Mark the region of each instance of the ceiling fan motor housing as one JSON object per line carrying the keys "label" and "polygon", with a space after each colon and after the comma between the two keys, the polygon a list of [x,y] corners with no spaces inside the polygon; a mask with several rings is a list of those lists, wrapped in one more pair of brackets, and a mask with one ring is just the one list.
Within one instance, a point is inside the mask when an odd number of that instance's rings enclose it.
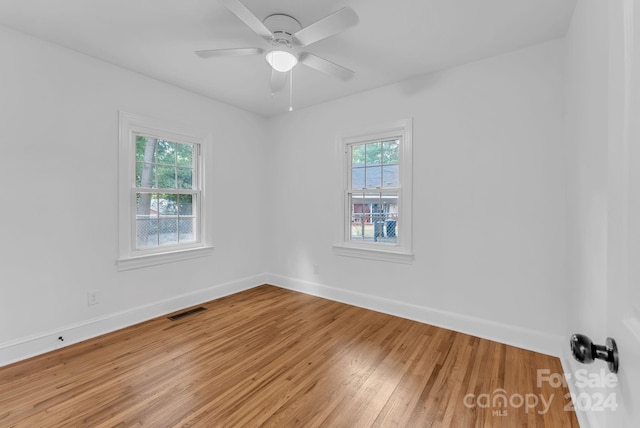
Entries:
{"label": "ceiling fan motor housing", "polygon": [[265,18],[263,22],[266,27],[272,32],[274,36],[271,41],[272,45],[276,46],[280,44],[284,44],[290,48],[293,46],[293,34],[302,29],[301,23],[294,18],[288,15],[282,14],[274,14]]}

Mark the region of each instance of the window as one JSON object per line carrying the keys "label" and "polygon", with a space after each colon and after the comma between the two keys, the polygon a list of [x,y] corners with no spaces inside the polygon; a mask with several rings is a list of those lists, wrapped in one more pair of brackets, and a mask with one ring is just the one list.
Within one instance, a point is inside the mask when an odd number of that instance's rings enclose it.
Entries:
{"label": "window", "polygon": [[120,257],[117,264],[120,269],[127,269],[206,255],[211,253],[210,239],[206,233],[205,211],[205,171],[208,164],[206,156],[208,137],[197,132],[171,127],[152,119],[144,118],[126,113],[120,113],[119,180]]}
{"label": "window", "polygon": [[343,169],[343,222],[340,232],[340,241],[333,246],[337,254],[389,261],[412,262],[411,245],[411,157],[412,123],[410,119],[382,126],[373,131],[365,132],[352,131],[345,133],[339,140]]}

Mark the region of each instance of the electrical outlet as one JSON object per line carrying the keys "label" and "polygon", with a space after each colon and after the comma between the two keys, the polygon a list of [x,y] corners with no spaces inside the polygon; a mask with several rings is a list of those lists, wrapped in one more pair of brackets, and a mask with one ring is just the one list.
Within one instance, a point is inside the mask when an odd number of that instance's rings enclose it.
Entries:
{"label": "electrical outlet", "polygon": [[316,264],[314,266],[314,274],[319,274],[320,272],[320,265]]}
{"label": "electrical outlet", "polygon": [[89,291],[87,294],[87,301],[88,305],[94,305],[98,304],[98,291],[94,290],[95,291]]}

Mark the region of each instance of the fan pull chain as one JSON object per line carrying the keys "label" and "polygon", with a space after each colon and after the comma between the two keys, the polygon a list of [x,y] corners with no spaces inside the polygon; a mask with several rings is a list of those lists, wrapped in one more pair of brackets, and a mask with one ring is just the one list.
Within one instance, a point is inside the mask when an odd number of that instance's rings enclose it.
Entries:
{"label": "fan pull chain", "polygon": [[292,100],[293,80],[293,69],[291,69],[290,72],[290,92],[289,96],[290,100],[290,105],[289,110],[290,112],[293,111]]}

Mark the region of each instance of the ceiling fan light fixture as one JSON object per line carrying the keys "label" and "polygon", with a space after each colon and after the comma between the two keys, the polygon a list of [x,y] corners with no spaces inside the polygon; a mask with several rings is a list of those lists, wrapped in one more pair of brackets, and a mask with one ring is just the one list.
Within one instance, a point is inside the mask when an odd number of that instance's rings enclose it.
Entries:
{"label": "ceiling fan light fixture", "polygon": [[275,50],[267,53],[266,60],[273,69],[280,72],[287,72],[291,70],[296,65],[298,61],[296,57],[292,54],[285,51]]}

